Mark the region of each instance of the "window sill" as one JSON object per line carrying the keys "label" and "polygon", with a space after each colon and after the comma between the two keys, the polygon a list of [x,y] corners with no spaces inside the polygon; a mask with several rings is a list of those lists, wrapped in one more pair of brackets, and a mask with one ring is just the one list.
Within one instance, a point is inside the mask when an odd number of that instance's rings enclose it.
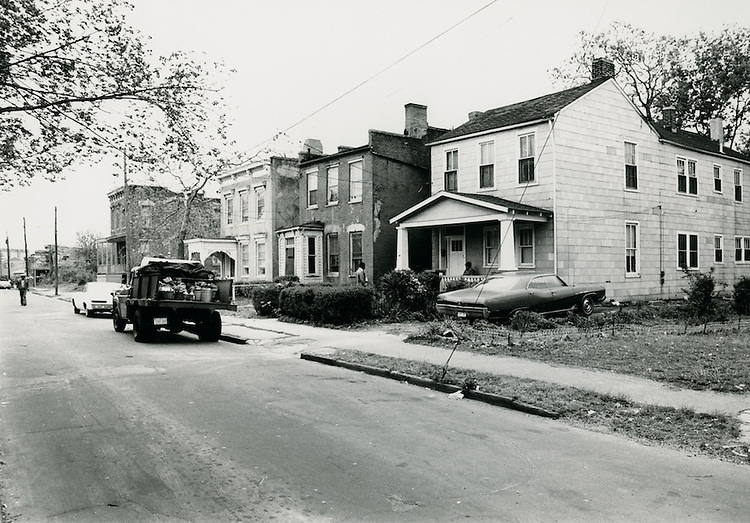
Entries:
{"label": "window sill", "polygon": [[349,200],[348,204],[349,203],[351,204],[356,203],[362,203],[362,199],[358,199],[354,200]]}
{"label": "window sill", "polygon": [[313,210],[318,209],[318,205],[316,203],[315,205],[308,206],[307,205],[306,210]]}
{"label": "window sill", "polygon": [[624,187],[624,191],[627,192],[635,193],[639,193],[641,192],[639,188],[634,188]]}
{"label": "window sill", "polygon": [[677,191],[675,195],[689,197],[694,198],[698,198],[698,194],[686,193]]}
{"label": "window sill", "polygon": [[626,279],[640,279],[641,277],[640,273],[626,273],[625,276]]}
{"label": "window sill", "polygon": [[328,202],[326,205],[326,207],[331,207],[338,206],[339,202],[340,201],[337,201],[333,202]]}

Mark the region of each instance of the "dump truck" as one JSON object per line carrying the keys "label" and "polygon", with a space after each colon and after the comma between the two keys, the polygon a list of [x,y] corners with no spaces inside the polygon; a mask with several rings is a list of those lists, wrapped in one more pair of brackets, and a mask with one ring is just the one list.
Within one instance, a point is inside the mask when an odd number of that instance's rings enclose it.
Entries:
{"label": "dump truck", "polygon": [[236,305],[232,303],[232,279],[220,279],[198,261],[148,257],[144,257],[140,265],[131,270],[127,283],[119,290],[113,293],[112,321],[115,332],[124,332],[127,324],[132,323],[135,342],[147,342],[152,340],[159,329],[166,329],[175,334],[184,330],[197,334],[200,340],[214,342],[219,340],[223,326],[219,310],[237,310]]}

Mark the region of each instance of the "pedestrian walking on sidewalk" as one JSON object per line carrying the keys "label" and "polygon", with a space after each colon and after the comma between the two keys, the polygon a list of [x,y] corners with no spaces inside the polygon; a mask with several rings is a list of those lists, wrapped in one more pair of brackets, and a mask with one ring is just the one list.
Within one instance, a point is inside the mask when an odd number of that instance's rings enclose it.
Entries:
{"label": "pedestrian walking on sidewalk", "polygon": [[20,296],[20,301],[22,306],[27,306],[27,297],[26,297],[28,289],[28,282],[25,275],[22,275],[18,283],[17,284],[17,288],[19,292]]}

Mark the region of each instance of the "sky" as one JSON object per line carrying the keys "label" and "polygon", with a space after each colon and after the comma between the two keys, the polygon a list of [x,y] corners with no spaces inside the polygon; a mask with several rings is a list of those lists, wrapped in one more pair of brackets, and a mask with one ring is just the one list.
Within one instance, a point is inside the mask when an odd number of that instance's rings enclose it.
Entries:
{"label": "sky", "polygon": [[[368,129],[403,132],[405,103],[426,104],[429,125],[452,129],[467,120],[469,112],[486,110],[553,92],[561,87],[553,85],[549,70],[560,65],[576,50],[579,32],[604,32],[613,21],[631,24],[652,33],[682,36],[702,31],[715,32],[727,25],[750,22],[750,3],[745,0],[509,0],[198,0],[130,0],[135,7],[130,16],[131,24],[150,39],[149,44],[156,55],[179,50],[193,52],[212,61],[220,61],[235,71],[224,86],[232,123],[231,135],[242,152],[266,146],[294,155],[306,138],[321,139],[325,153],[334,152],[339,145],[357,146],[366,144]],[[0,193],[0,234],[7,235],[12,248],[23,248],[23,217],[30,252],[54,242],[55,207],[57,211],[59,245],[76,246],[76,233],[91,233],[105,238],[109,232],[108,192],[123,182],[113,159],[94,166],[82,165],[67,169],[64,180],[52,183],[39,178],[28,187],[19,187]]]}

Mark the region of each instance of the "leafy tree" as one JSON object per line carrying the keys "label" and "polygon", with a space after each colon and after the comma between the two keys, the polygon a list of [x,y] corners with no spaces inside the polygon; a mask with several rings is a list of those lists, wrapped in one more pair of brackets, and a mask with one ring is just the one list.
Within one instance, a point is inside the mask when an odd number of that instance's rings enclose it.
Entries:
{"label": "leafy tree", "polygon": [[76,245],[75,256],[76,262],[81,268],[83,272],[91,273],[95,276],[97,272],[97,236],[93,233],[88,231],[86,232],[80,232],[76,233]]}
{"label": "leafy tree", "polygon": [[743,315],[750,315],[750,278],[743,276],[735,282],[733,294],[734,302],[734,308],[738,315],[738,323]]}
{"label": "leafy tree", "polygon": [[650,120],[657,120],[665,107],[674,107],[679,121],[685,126],[705,135],[709,134],[709,121],[716,117],[724,118],[726,143],[732,148],[747,151],[750,125],[750,29],[728,27],[716,35],[701,32],[697,35],[681,38],[650,33],[630,25],[615,22],[604,32],[594,34],[581,31],[578,49],[560,67],[550,70],[554,81],[567,86],[578,85],[589,81],[591,63],[595,57],[605,56],[615,63],[615,78],[634,104]]}
{"label": "leafy tree", "polygon": [[669,74],[677,53],[681,46],[681,41],[668,36],[659,36],[627,24],[613,22],[607,32],[593,34],[583,31],[579,33],[580,42],[576,51],[561,67],[552,69],[551,74],[554,80],[568,86],[579,85],[590,81],[593,58],[603,56],[613,61],[615,68],[615,78],[626,93],[647,118],[653,119],[657,108],[664,106],[664,97],[673,80]]}
{"label": "leafy tree", "polygon": [[216,92],[207,83],[212,68],[179,53],[155,61],[144,44],[144,38],[126,23],[125,14],[132,7],[123,0],[3,0],[0,12],[0,168],[0,190],[27,183],[37,174],[53,179],[74,162],[84,158],[93,159],[116,148],[127,148],[134,159],[153,165],[153,142],[147,142],[152,134],[143,130],[157,114],[163,125],[175,130],[181,129],[187,119],[200,115],[206,93]]}
{"label": "leafy tree", "polygon": [[690,39],[683,59],[674,63],[670,74],[674,80],[670,87],[670,96],[685,125],[691,126],[704,134],[709,134],[709,122],[712,118],[721,117],[725,122],[725,139],[729,147],[747,145],[748,121],[750,117],[750,28],[725,29],[717,35],[712,35],[701,32],[694,38]]}

